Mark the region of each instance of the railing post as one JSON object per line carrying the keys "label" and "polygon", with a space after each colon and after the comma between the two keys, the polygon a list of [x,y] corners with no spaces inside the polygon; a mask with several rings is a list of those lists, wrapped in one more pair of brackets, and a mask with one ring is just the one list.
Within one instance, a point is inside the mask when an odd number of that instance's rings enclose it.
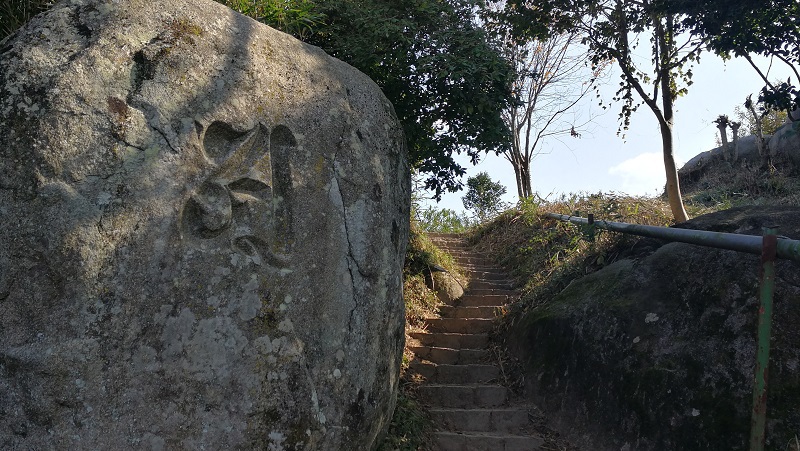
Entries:
{"label": "railing post", "polygon": [[595,229],[594,214],[588,214],[588,223],[583,229],[585,238],[589,240],[590,242],[594,242],[595,238]]}
{"label": "railing post", "polygon": [[765,443],[765,433],[768,369],[769,361],[773,300],[775,276],[775,264],[777,245],[777,227],[764,228],[761,263],[760,300],[758,327],[758,339],[753,392],[753,406],[751,424],[750,451],[763,451]]}

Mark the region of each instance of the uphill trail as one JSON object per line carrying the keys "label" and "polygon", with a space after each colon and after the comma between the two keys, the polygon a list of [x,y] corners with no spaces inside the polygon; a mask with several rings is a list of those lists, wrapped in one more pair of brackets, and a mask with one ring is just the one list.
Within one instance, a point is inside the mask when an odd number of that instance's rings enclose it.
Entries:
{"label": "uphill trail", "polygon": [[512,281],[486,258],[471,249],[463,238],[454,234],[428,234],[432,241],[440,248],[452,255],[455,261],[467,271],[470,279],[468,289],[463,296],[449,305],[440,308],[440,317],[427,319],[427,331],[411,333],[410,347],[416,356],[410,365],[410,370],[420,375],[424,381],[419,387],[419,399],[428,406],[436,428],[434,449],[445,451],[524,451],[564,449],[545,439],[546,431],[542,430],[539,411],[533,406],[515,397],[507,387],[500,383],[505,379],[500,365],[489,349],[489,332],[493,329],[496,312],[519,294],[512,290]]}

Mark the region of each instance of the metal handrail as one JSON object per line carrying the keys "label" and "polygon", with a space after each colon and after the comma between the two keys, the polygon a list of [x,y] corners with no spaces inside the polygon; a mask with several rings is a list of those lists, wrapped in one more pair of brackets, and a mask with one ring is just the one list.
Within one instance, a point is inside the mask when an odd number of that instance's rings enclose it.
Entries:
{"label": "metal handrail", "polygon": [[632,224],[608,221],[595,221],[591,213],[588,218],[551,213],[545,213],[547,217],[573,223],[582,226],[592,240],[595,228],[641,236],[761,255],[760,282],[760,307],[758,313],[758,339],[753,391],[753,403],[751,420],[750,451],[763,451],[765,442],[766,407],[767,393],[767,375],[769,359],[775,274],[775,259],[780,258],[800,262],[800,241],[776,236],[777,226],[765,227],[763,236],[759,236]]}
{"label": "metal handrail", "polygon": [[[584,226],[592,225],[597,228],[618,232],[642,236],[730,250],[760,255],[762,251],[762,236],[683,229],[633,224],[600,220],[596,220],[590,223],[590,218],[586,218],[552,213],[547,213],[546,216],[552,218]],[[783,238],[777,238],[777,257],[800,262],[800,241]]]}

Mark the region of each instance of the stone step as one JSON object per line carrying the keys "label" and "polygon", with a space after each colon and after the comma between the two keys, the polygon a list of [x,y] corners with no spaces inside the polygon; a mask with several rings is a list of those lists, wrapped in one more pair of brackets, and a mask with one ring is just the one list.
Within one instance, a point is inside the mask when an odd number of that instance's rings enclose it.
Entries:
{"label": "stone step", "polygon": [[466,273],[471,280],[483,280],[487,281],[492,280],[498,280],[505,281],[509,280],[508,274],[498,271],[477,271],[479,272],[471,271],[467,271]]}
{"label": "stone step", "polygon": [[439,249],[448,254],[455,259],[461,257],[476,257],[481,255],[475,253],[465,246],[437,246]]}
{"label": "stone step", "polygon": [[500,376],[500,371],[498,367],[493,365],[478,364],[456,365],[438,364],[412,361],[409,365],[409,369],[425,378],[430,383],[453,384],[470,384],[491,382],[497,380]]}
{"label": "stone step", "polygon": [[471,246],[467,242],[460,240],[430,240],[439,248],[448,251],[452,250],[459,251],[470,251]]}
{"label": "stone step", "polygon": [[527,409],[517,408],[485,409],[471,409],[433,408],[428,410],[439,428],[449,431],[492,432],[511,433],[523,431],[530,424],[529,413]]}
{"label": "stone step", "polygon": [[[464,334],[442,333],[413,332],[408,334],[422,346],[430,346],[457,349],[485,349],[488,345],[488,334]],[[416,345],[416,343],[411,343],[411,345]]]}
{"label": "stone step", "polygon": [[426,235],[431,239],[454,239],[463,240],[462,235],[458,233],[444,232],[426,232]]}
{"label": "stone step", "polygon": [[508,304],[510,300],[506,295],[482,295],[466,294],[454,302],[454,307],[481,307],[502,306]]}
{"label": "stone step", "polygon": [[484,258],[485,254],[480,253],[473,250],[465,245],[462,246],[450,246],[440,247],[440,249],[444,250],[453,257],[479,257]]}
{"label": "stone step", "polygon": [[435,433],[435,439],[440,451],[537,451],[542,449],[544,441],[541,437],[535,436],[483,433],[460,433],[445,431],[440,431]]}
{"label": "stone step", "polygon": [[441,249],[449,252],[476,253],[476,252],[472,250],[472,246],[465,241],[445,240],[446,241],[436,240],[431,240],[435,245]]}
{"label": "stone step", "polygon": [[490,332],[494,326],[494,320],[481,318],[436,318],[424,320],[428,327],[428,331],[433,332],[468,334],[477,334]]}
{"label": "stone step", "polygon": [[478,256],[453,256],[453,260],[460,266],[475,265],[475,266],[479,265],[483,265],[487,266],[491,264],[491,261],[486,258]]}
{"label": "stone step", "polygon": [[497,316],[498,310],[498,306],[488,306],[466,307],[443,306],[439,308],[440,315],[445,318],[474,318],[493,319]]}
{"label": "stone step", "polygon": [[509,397],[509,392],[506,387],[498,385],[458,385],[436,384],[425,384],[418,387],[420,398],[426,405],[444,408],[483,408],[498,407],[506,404]]}
{"label": "stone step", "polygon": [[520,295],[519,291],[504,289],[482,288],[474,288],[470,287],[465,294],[474,295],[499,295],[510,296],[515,297]]}
{"label": "stone step", "polygon": [[469,289],[501,289],[508,290],[513,289],[514,283],[513,281],[509,280],[502,281],[502,280],[491,281],[483,280],[472,280],[469,284]]}
{"label": "stone step", "polygon": [[411,346],[410,349],[419,359],[426,360],[438,364],[475,364],[487,361],[490,357],[489,351],[484,349],[460,349],[444,348],[429,346]]}

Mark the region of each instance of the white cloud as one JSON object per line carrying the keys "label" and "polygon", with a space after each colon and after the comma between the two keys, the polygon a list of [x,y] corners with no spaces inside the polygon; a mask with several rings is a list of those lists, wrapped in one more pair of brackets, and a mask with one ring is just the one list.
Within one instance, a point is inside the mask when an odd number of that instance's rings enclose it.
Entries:
{"label": "white cloud", "polygon": [[609,174],[620,179],[621,191],[633,195],[651,195],[662,192],[666,181],[662,154],[658,152],[652,153],[643,153],[633,158],[624,161],[608,169]]}

